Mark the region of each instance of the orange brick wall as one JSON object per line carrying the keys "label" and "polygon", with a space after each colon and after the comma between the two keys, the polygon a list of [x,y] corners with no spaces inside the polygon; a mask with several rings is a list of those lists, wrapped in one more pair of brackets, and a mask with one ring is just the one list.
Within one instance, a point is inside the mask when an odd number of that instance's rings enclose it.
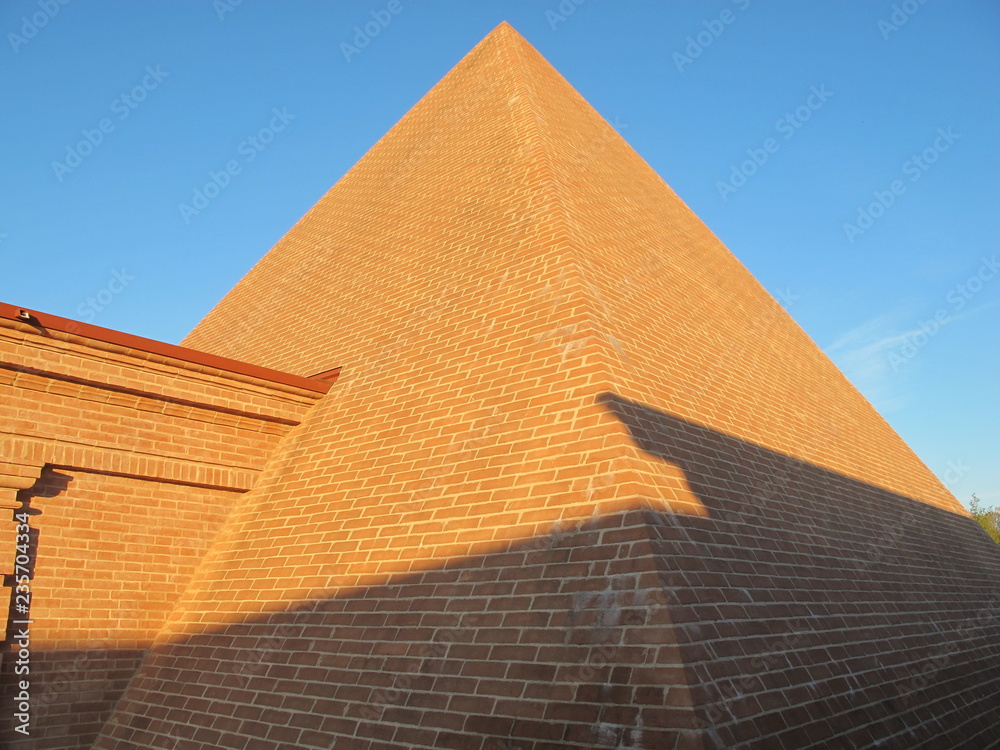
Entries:
{"label": "orange brick wall", "polygon": [[[73,334],[59,328],[58,319],[43,315],[29,323],[0,318],[0,507],[13,515],[29,512],[34,544],[30,614],[14,613],[13,589],[0,682],[3,747],[84,748],[91,745],[204,556],[234,504],[256,480],[268,456],[291,427],[298,424],[324,388],[307,383],[298,386],[205,366],[204,358],[167,345],[155,346],[173,356],[129,348],[127,338],[79,324]],[[30,681],[30,734],[26,739],[12,729],[12,709],[22,679]],[[31,618],[29,674],[17,674],[20,626],[9,621]],[[18,552],[16,522],[2,531],[4,570],[13,575]]]}
{"label": "orange brick wall", "polygon": [[[999,555],[952,497],[757,283],[663,183],[519,36],[502,26],[452,71],[319,202],[191,333],[184,345],[303,375],[343,365],[342,379],[277,449],[257,485],[235,509],[95,748],[241,747],[534,749],[573,747],[855,747],[861,735],[901,747],[981,741],[996,717]],[[918,690],[912,677],[952,642],[961,644]],[[301,327],[258,313],[278,300]]]}
{"label": "orange brick wall", "polygon": [[[20,493],[37,515],[31,516],[31,527],[37,530],[37,555],[31,587],[30,666],[31,736],[19,742],[17,733],[7,734],[7,747],[56,748],[89,748],[178,598],[191,581],[192,573],[221,526],[237,493],[68,470],[48,471],[36,488]],[[10,661],[5,666],[5,709],[10,705]],[[7,552],[13,553],[13,526],[4,535]],[[5,710],[4,726],[10,733],[9,712]]]}

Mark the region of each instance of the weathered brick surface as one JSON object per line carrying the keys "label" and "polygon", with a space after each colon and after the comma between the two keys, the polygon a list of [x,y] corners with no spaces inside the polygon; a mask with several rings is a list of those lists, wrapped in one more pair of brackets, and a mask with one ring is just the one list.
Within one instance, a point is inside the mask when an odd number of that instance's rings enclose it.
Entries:
{"label": "weathered brick surface", "polygon": [[[676,196],[521,38],[503,26],[474,50],[339,182],[192,332],[184,345],[303,375],[345,366],[337,385],[277,447],[257,486],[236,506],[94,747],[98,748],[505,748],[630,747],[635,748],[984,747],[997,727],[999,554],[951,496],[818,349]],[[285,316],[264,315],[280,301]]]}
{"label": "weathered brick surface", "polygon": [[[195,726],[230,731],[255,748],[404,747],[500,747],[511,737],[511,746],[607,746],[624,739],[651,747],[666,736],[662,725],[634,728],[637,716],[658,715],[670,684],[676,685],[669,699],[684,705],[683,668],[671,632],[659,575],[652,568],[647,520],[634,513],[601,519],[565,534],[509,545],[490,554],[403,576],[378,586],[351,591],[159,646],[130,690],[117,718],[96,747],[169,747],[176,736],[194,738]],[[184,747],[209,747],[220,739],[214,737]],[[678,710],[676,721],[691,723],[690,713]]]}

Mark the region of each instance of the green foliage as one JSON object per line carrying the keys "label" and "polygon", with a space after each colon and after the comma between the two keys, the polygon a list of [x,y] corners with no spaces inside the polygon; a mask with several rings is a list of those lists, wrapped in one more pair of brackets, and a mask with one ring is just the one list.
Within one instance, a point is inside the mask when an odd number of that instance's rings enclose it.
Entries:
{"label": "green foliage", "polygon": [[990,507],[981,506],[981,500],[973,494],[970,506],[970,510],[974,518],[994,541],[1000,544],[1000,511],[996,506]]}

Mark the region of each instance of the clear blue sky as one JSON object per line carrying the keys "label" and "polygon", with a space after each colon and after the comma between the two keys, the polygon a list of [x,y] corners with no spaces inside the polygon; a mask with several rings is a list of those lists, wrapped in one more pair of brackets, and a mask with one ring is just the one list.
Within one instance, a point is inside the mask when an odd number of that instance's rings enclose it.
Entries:
{"label": "clear blue sky", "polygon": [[[0,300],[176,343],[317,199],[450,68],[501,20],[508,20],[608,119],[794,316],[963,503],[973,493],[999,504],[1000,271],[991,267],[1000,250],[1000,4],[990,0],[768,0],[714,0],[710,2],[499,1],[299,2],[288,0],[172,0],[165,2],[6,0],[0,6],[0,184]],[[240,172],[196,214],[182,215],[179,205],[234,159]],[[356,28],[390,18],[358,53],[351,53]],[[245,140],[271,124],[282,127],[266,145]]]}

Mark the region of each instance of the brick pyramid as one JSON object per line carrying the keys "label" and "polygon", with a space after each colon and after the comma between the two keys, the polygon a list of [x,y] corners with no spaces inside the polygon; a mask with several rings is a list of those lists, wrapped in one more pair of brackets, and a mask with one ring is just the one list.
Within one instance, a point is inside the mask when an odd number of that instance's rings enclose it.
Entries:
{"label": "brick pyramid", "polygon": [[240,500],[94,747],[99,748],[624,748],[987,747],[1000,724],[1000,553],[973,520],[815,345],[665,183],[525,40],[504,23],[472,50],[299,221],[182,343],[186,346],[306,376],[342,365],[340,380],[275,452],[258,485]]}

